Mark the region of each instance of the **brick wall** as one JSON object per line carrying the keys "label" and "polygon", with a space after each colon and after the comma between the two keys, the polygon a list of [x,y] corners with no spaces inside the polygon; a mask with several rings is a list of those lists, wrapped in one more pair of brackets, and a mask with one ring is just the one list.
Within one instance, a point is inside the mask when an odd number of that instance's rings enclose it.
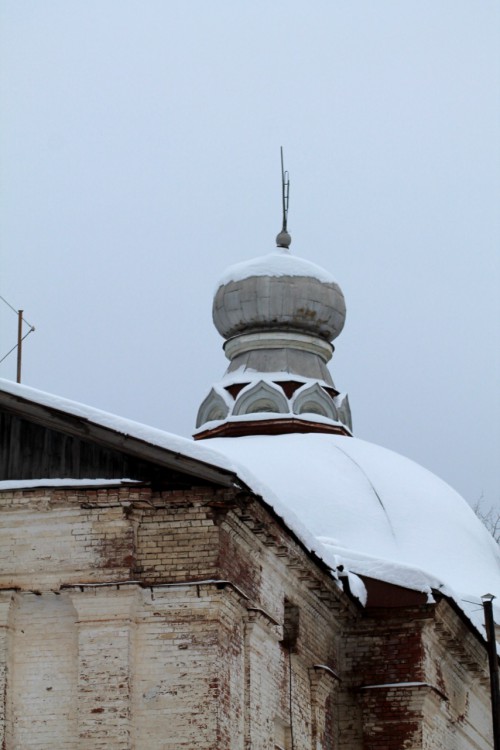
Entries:
{"label": "brick wall", "polygon": [[7,733],[5,739],[6,747],[33,749],[50,747],[55,735],[62,748],[77,748],[76,716],[73,708],[77,690],[77,651],[75,623],[75,613],[68,599],[54,594],[37,595],[29,594],[16,594],[11,598],[8,625],[9,652],[8,657],[8,698],[5,704]]}
{"label": "brick wall", "polygon": [[254,497],[229,490],[195,489],[156,493],[149,488],[123,487],[98,490],[42,489],[1,493],[0,586],[0,742],[2,750],[59,750],[75,748],[117,750],[276,750],[416,750],[487,750],[489,739],[485,650],[445,600],[433,605],[360,608],[323,566],[317,564]]}

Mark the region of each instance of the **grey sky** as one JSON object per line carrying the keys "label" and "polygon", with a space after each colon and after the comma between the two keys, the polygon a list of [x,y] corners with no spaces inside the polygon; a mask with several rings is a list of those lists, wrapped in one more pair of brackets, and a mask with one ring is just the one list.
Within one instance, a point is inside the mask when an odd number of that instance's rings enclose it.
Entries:
{"label": "grey sky", "polygon": [[[257,2],[117,0],[51,1],[0,0],[2,202],[0,207],[1,293],[38,328],[25,344],[24,383],[189,436],[199,403],[227,366],[210,315],[215,282],[228,264],[271,251],[280,223],[279,145],[283,145],[291,180],[289,227],[293,238],[292,251],[333,271],[345,293],[349,317],[330,367],[338,389],[349,392],[356,435],[410,456],[447,480],[472,503],[483,493],[487,504],[500,504],[500,51],[500,5],[492,0]],[[12,312],[0,304],[1,355],[15,343],[16,321]],[[15,356],[0,365],[1,377],[15,378]]]}

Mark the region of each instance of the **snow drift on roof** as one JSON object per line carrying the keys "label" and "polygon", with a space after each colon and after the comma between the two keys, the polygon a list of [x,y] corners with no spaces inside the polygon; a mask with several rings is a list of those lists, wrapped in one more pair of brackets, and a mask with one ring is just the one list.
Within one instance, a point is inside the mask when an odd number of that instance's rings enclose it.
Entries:
{"label": "snow drift on roof", "polygon": [[311,277],[325,283],[336,283],[335,279],[328,271],[309,261],[291,254],[287,251],[276,248],[274,252],[233,265],[226,269],[218,283],[217,288],[232,281],[239,281],[254,276],[300,276]]}
{"label": "snow drift on roof", "polygon": [[500,549],[466,502],[450,487],[436,476],[412,461],[386,449],[358,439],[328,434],[288,434],[284,435],[207,439],[205,443],[239,464],[238,476],[272,505],[276,500],[296,517],[331,553],[350,560],[351,570],[384,579],[383,570],[390,564],[393,575],[395,566],[401,566],[396,583],[415,589],[415,568],[426,577],[426,585],[445,584],[455,591],[478,596],[490,591],[500,597]]}
{"label": "snow drift on roof", "polygon": [[[500,549],[464,500],[442,480],[410,460],[393,452],[358,439],[328,434],[295,434],[209,439],[197,442],[21,385],[0,379],[0,390],[36,403],[80,417],[117,432],[233,473],[272,508],[309,551],[313,552],[335,571],[338,565],[345,565],[347,575],[357,573],[431,594],[432,589],[438,589],[455,600],[479,630],[483,629],[480,596],[488,591],[500,598]],[[351,575],[357,597],[363,602],[361,587]],[[16,482],[16,489],[31,483]]]}
{"label": "snow drift on roof", "polygon": [[180,455],[207,463],[219,468],[232,471],[227,458],[192,440],[131,420],[123,418],[95,408],[23,385],[0,379],[0,391],[25,399],[49,408],[61,411],[86,420],[92,423],[109,429],[120,434],[127,435],[147,443]]}

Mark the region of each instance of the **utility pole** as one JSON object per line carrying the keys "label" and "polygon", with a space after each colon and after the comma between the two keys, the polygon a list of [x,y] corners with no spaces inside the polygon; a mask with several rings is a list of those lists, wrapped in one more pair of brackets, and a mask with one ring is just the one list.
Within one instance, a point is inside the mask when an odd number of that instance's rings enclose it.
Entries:
{"label": "utility pole", "polygon": [[21,384],[21,377],[22,355],[22,338],[23,314],[23,310],[18,310],[18,328],[17,351],[17,378],[16,382]]}
{"label": "utility pole", "polygon": [[[23,310],[16,310],[4,297],[0,295],[0,300],[6,304],[16,315],[18,319],[17,343],[4,355],[0,359],[1,364],[17,347],[17,375],[16,382],[21,384],[22,352],[22,343],[26,337],[35,331],[35,327],[30,324],[23,316]],[[27,325],[29,328],[28,332],[23,335],[23,325]]]}
{"label": "utility pole", "polygon": [[488,655],[490,676],[491,698],[492,715],[493,725],[493,746],[494,750],[500,750],[500,691],[499,680],[498,657],[495,634],[495,627],[492,602],[495,597],[491,594],[486,594],[481,597],[483,603],[485,623],[487,638]]}

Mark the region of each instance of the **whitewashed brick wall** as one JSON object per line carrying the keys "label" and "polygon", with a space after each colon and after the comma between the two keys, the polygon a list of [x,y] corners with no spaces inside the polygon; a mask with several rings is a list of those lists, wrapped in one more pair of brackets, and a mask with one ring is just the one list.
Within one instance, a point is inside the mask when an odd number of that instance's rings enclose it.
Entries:
{"label": "whitewashed brick wall", "polygon": [[[0,747],[4,750],[271,750],[302,750],[488,750],[492,741],[488,715],[487,668],[484,649],[446,603],[384,612],[365,612],[344,594],[328,572],[316,564],[256,500],[210,489],[156,493],[145,487],[98,490],[43,489],[0,493],[0,697]],[[432,688],[362,692],[363,686],[388,677],[393,681],[422,681]],[[291,650],[283,645],[285,599],[298,609],[298,633]]]}

